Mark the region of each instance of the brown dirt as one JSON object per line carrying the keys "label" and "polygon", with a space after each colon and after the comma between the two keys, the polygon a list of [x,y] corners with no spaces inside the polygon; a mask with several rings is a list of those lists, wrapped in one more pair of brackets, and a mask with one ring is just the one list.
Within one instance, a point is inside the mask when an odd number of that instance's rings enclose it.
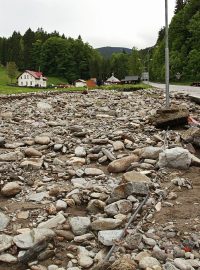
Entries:
{"label": "brown dirt", "polygon": [[[193,185],[193,189],[188,190],[187,188],[183,188],[179,189],[178,187],[173,188],[173,190],[178,196],[176,200],[166,200],[169,202],[174,203],[174,207],[162,207],[162,210],[156,214],[154,218],[157,225],[158,224],[163,225],[169,222],[174,222],[175,226],[181,235],[186,232],[194,232],[200,230],[200,207],[199,209],[200,201],[199,197],[200,191],[200,168],[195,167],[191,167],[188,171],[182,171],[177,174],[177,176],[185,178],[191,181]],[[170,180],[174,178],[174,173],[173,171],[169,177]]]}

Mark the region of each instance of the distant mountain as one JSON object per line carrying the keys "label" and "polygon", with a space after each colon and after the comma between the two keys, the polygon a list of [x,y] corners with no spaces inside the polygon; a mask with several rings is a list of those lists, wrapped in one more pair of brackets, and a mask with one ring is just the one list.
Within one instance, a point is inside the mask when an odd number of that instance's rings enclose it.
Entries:
{"label": "distant mountain", "polygon": [[113,53],[119,53],[124,51],[129,54],[130,54],[132,50],[128,48],[118,47],[103,47],[95,49],[98,50],[102,55],[103,56],[107,58],[110,58],[111,57]]}

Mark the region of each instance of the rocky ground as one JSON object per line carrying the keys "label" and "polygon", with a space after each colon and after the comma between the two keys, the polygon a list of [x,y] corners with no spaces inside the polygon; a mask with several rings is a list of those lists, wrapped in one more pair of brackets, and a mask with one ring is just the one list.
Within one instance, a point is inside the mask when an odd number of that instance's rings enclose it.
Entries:
{"label": "rocky ground", "polygon": [[[174,129],[158,129],[151,123],[157,109],[164,108],[164,97],[159,90],[152,89],[128,93],[99,91],[90,92],[86,95],[73,93],[54,95],[46,94],[0,98],[0,270],[63,270],[96,269],[126,270],[133,269],[160,270],[185,270],[200,269],[200,212],[199,208],[200,176],[200,164],[198,149],[200,145],[200,132],[198,127],[180,126],[176,125]],[[171,104],[186,108],[194,118],[200,119],[200,106],[190,101],[186,95],[174,94]],[[129,227],[124,231],[125,226],[140,206],[142,207]],[[107,262],[103,264],[112,244],[116,245]]]}

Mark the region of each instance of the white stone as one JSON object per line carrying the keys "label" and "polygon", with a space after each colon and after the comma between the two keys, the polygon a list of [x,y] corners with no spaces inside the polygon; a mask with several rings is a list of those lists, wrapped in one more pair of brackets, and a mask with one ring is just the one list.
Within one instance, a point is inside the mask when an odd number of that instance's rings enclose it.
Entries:
{"label": "white stone", "polygon": [[13,237],[5,234],[1,234],[0,237],[0,253],[3,251],[7,250],[10,246],[11,248]]}
{"label": "white stone", "polygon": [[87,233],[91,223],[90,220],[90,218],[86,217],[74,217],[70,218],[69,222],[73,232],[76,235],[82,235],[86,233]]}
{"label": "white stone", "polygon": [[103,245],[107,246],[111,246],[113,245],[115,240],[118,240],[122,232],[122,230],[107,230],[103,231],[99,231],[98,235],[98,239]]}
{"label": "white stone", "polygon": [[17,258],[10,254],[1,254],[0,257],[0,261],[4,262],[5,263],[16,263],[17,262]]}
{"label": "white stone", "polygon": [[48,229],[55,228],[60,224],[63,224],[66,220],[66,218],[60,213],[58,213],[58,214],[45,222],[40,223],[38,226],[38,228],[44,228]]}
{"label": "white stone", "polygon": [[181,270],[191,270],[191,266],[187,261],[187,260],[180,258],[176,258],[174,261],[175,266],[179,268]]}
{"label": "white stone", "polygon": [[139,267],[142,269],[146,269],[147,267],[151,267],[160,266],[160,265],[159,261],[155,258],[151,257],[146,257],[142,258],[139,262]]}
{"label": "white stone", "polygon": [[84,147],[79,146],[75,148],[75,155],[78,157],[85,157],[87,153],[86,152]]}
{"label": "white stone", "polygon": [[65,210],[67,207],[67,203],[66,202],[62,200],[58,200],[56,203],[56,209],[59,210]]}
{"label": "white stone", "polygon": [[105,173],[101,170],[96,168],[86,168],[85,170],[85,174],[89,176],[96,176],[104,174]]}
{"label": "white stone", "polygon": [[190,166],[191,162],[191,155],[188,150],[184,149],[180,147],[175,147],[177,148],[167,149],[161,153],[160,152],[158,166],[161,168],[168,167],[182,169],[186,169]]}
{"label": "white stone", "polygon": [[4,230],[7,226],[10,220],[11,219],[2,212],[0,212],[0,231]]}
{"label": "white stone", "polygon": [[49,229],[44,229],[40,228],[38,229],[34,229],[29,232],[26,232],[19,235],[13,237],[13,242],[20,248],[24,249],[28,249],[30,248],[43,239],[50,238],[51,238],[55,235],[54,231],[53,231]]}

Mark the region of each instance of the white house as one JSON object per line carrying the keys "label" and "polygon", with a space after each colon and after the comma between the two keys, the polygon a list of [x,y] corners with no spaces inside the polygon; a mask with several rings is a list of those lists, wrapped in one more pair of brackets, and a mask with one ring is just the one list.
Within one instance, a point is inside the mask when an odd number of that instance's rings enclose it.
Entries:
{"label": "white house", "polygon": [[85,80],[79,79],[75,81],[75,87],[82,87],[87,86],[87,84]]}
{"label": "white house", "polygon": [[45,88],[47,85],[47,78],[43,76],[42,72],[41,72],[26,70],[19,76],[18,77],[18,86],[36,87],[40,87]]}

